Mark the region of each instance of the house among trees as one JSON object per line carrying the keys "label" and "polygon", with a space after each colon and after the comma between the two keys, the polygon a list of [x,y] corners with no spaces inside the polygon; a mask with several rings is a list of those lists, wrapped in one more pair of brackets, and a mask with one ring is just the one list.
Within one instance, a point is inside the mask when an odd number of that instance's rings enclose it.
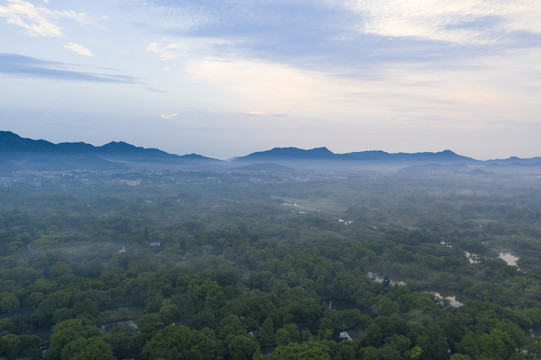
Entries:
{"label": "house among trees", "polygon": [[361,328],[357,328],[355,329],[351,329],[346,331],[340,332],[337,341],[340,342],[344,340],[351,340],[351,341],[355,340],[360,337],[361,333],[362,335],[363,329]]}

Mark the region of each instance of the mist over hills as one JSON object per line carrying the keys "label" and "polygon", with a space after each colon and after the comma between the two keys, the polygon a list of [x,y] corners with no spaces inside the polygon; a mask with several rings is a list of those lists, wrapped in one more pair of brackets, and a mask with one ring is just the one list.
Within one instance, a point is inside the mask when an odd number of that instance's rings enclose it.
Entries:
{"label": "mist over hills", "polygon": [[181,165],[219,162],[221,161],[194,154],[181,156],[156,149],[139,147],[123,142],[111,142],[102,146],[95,146],[83,142],[63,143],[56,144],[43,140],[36,140],[25,138],[8,131],[0,131],[0,170],[7,171],[25,170],[46,171],[75,170],[121,170],[133,167],[164,166],[177,166]]}
{"label": "mist over hills", "polygon": [[337,155],[332,152],[325,147],[316,148],[308,150],[301,149],[293,147],[289,147],[285,148],[275,148],[265,151],[255,152],[245,156],[236,158],[232,161],[242,162],[251,161],[274,161],[303,160],[323,160],[336,159]]}
{"label": "mist over hills", "polygon": [[286,148],[276,148],[266,151],[256,152],[243,157],[236,158],[234,161],[285,161],[294,160],[345,161],[349,161],[356,162],[360,161],[383,162],[463,162],[475,163],[480,161],[471,158],[459,155],[450,150],[435,153],[431,152],[413,153],[389,153],[382,151],[365,151],[340,154],[336,154],[324,147],[305,150],[292,147]]}
{"label": "mist over hills", "polygon": [[158,149],[140,147],[120,141],[97,146],[82,142],[67,142],[55,144],[45,140],[35,140],[21,137],[11,131],[0,131],[0,171],[5,173],[20,170],[49,171],[78,170],[125,170],[133,168],[163,168],[186,167],[209,168],[229,168],[250,171],[288,171],[292,168],[312,166],[333,167],[356,167],[391,166],[397,168],[425,165],[455,165],[459,164],[494,168],[501,167],[541,167],[541,158],[522,159],[515,157],[503,160],[493,160],[483,161],[460,155],[448,150],[437,152],[405,153],[389,153],[379,150],[365,151],[337,154],[324,147],[305,150],[294,147],[278,148],[253,153],[226,161],[211,158],[196,154],[179,155],[168,153]]}

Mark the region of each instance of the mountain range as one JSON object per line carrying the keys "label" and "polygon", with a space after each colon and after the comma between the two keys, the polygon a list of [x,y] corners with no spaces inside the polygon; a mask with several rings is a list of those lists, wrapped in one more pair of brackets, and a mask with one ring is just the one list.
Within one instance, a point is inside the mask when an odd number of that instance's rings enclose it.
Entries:
{"label": "mountain range", "polygon": [[346,161],[357,162],[361,161],[378,162],[468,162],[479,162],[472,158],[459,155],[450,150],[446,150],[441,152],[405,153],[389,153],[382,151],[368,151],[354,152],[342,154],[336,154],[332,152],[325,147],[316,148],[309,150],[305,150],[292,147],[287,148],[275,148],[267,151],[257,152],[235,159],[235,161],[304,161],[308,160],[331,161]]}
{"label": "mountain range", "polygon": [[450,150],[438,152],[404,153],[389,153],[382,151],[366,151],[337,154],[323,147],[306,150],[293,147],[277,148],[253,153],[226,161],[211,158],[196,154],[181,155],[171,154],[158,149],[138,147],[124,142],[111,142],[102,146],[95,146],[82,142],[68,142],[55,144],[48,141],[23,138],[12,132],[0,130],[0,171],[5,173],[20,170],[120,170],[134,168],[189,166],[190,167],[208,167],[225,166],[243,170],[272,170],[287,169],[287,165],[316,164],[339,166],[370,166],[374,164],[387,164],[393,166],[406,166],[428,164],[457,164],[491,166],[541,166],[541,158],[522,159],[515,157],[507,159],[482,161],[457,154]]}
{"label": "mountain range", "polygon": [[181,156],[169,153],[156,149],[139,147],[123,142],[111,142],[102,146],[94,146],[85,142],[63,143],[56,144],[43,140],[36,140],[25,138],[8,131],[0,131],[0,170],[8,171],[21,170],[73,170],[77,169],[94,170],[118,170],[133,167],[153,165],[171,166],[188,164],[220,162],[221,161],[194,154]]}

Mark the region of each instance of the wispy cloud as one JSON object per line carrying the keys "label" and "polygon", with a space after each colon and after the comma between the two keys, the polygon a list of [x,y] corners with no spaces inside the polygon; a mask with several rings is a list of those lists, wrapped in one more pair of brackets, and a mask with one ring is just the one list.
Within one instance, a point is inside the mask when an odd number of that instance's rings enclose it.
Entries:
{"label": "wispy cloud", "polygon": [[[188,72],[201,82],[208,82],[218,91],[222,91],[223,100],[226,104],[231,101],[230,97],[239,96],[242,100],[238,105],[253,111],[243,112],[244,115],[289,114],[315,115],[323,112],[324,108],[341,96],[343,89],[342,81],[335,79],[322,73],[303,70],[290,66],[259,61],[259,62],[243,60],[213,61],[206,60],[190,62],[186,66]],[[341,109],[333,109],[336,114]]]}
{"label": "wispy cloud", "polygon": [[66,44],[65,43],[64,47],[77,53],[83,56],[94,57],[94,54],[87,48],[79,44],[72,42],[70,42]]}
{"label": "wispy cloud", "polygon": [[156,42],[152,42],[148,45],[146,50],[159,55],[161,60],[171,60],[176,58],[180,56],[180,51],[183,47],[179,44],[171,44],[163,46]]}
{"label": "wispy cloud", "polygon": [[244,112],[241,114],[253,116],[258,116],[267,115],[266,113],[258,111],[247,111],[249,112]]}
{"label": "wispy cloud", "polygon": [[7,6],[0,6],[0,17],[6,18],[7,22],[14,25],[19,26],[25,29],[27,33],[33,36],[61,36],[62,33],[59,27],[50,20],[53,16],[52,12],[45,8],[41,7],[36,7],[32,4],[28,2],[17,0],[9,0]]}
{"label": "wispy cloud", "polygon": [[156,54],[164,61],[191,56],[207,56],[219,53],[223,56],[231,52],[234,43],[238,43],[240,41],[236,41],[219,38],[201,38],[203,37],[191,38],[187,37],[182,39],[182,41],[173,42],[159,41],[153,41],[147,46],[146,50]]}
{"label": "wispy cloud", "polygon": [[486,2],[482,2],[470,0],[460,0],[443,2],[439,0],[420,0],[412,2],[396,0],[349,0],[345,5],[363,18],[358,28],[363,33],[394,37],[414,37],[431,40],[452,42],[462,44],[486,44],[502,42],[506,41],[507,36],[502,36],[514,31],[523,31],[537,33],[541,31],[541,25],[538,20],[541,16],[541,3],[528,0],[517,0],[513,1],[497,0]]}
{"label": "wispy cloud", "polygon": [[[185,59],[187,54],[192,53],[204,58],[212,57],[256,60],[290,65],[303,69],[320,71],[342,76],[374,77],[378,75],[382,64],[397,63],[451,64],[458,59],[483,57],[510,48],[527,48],[540,47],[541,41],[541,3],[530,0],[496,0],[484,3],[472,0],[443,1],[439,0],[422,0],[411,2],[399,0],[349,0],[338,2],[323,0],[310,0],[263,2],[224,0],[218,3],[202,0],[197,2],[185,1],[146,0],[147,25],[153,33],[160,32],[165,39],[152,42],[146,49],[159,55],[162,60]],[[178,22],[165,20],[165,13],[176,14]],[[184,21],[188,13],[192,20]]]}
{"label": "wispy cloud", "polygon": [[139,27],[145,27],[153,29],[154,32],[157,31],[183,33],[204,28],[215,22],[220,12],[221,2],[216,2],[209,6],[202,1],[190,3],[190,1],[175,1],[147,0],[143,1],[137,0],[123,0],[123,11],[130,13],[134,23]]}
{"label": "wispy cloud", "polygon": [[8,54],[0,53],[0,73],[9,76],[37,78],[45,78],[58,80],[73,81],[99,82],[104,83],[137,83],[139,80],[133,77],[119,74],[112,74],[89,72],[79,71],[70,69],[69,65],[64,63],[44,60],[17,54]]}
{"label": "wispy cloud", "polygon": [[0,17],[5,18],[8,23],[14,25],[21,27],[31,36],[56,37],[62,36],[62,32],[60,27],[55,21],[61,18],[69,18],[83,23],[87,16],[83,13],[77,13],[71,10],[65,11],[54,11],[42,6],[35,6],[29,2],[21,0],[7,0],[6,6],[0,6]]}
{"label": "wispy cloud", "polygon": [[162,90],[152,87],[148,87],[146,88],[145,89],[145,90],[150,92],[157,93],[167,93],[167,91]]}
{"label": "wispy cloud", "polygon": [[163,114],[162,114],[159,116],[163,119],[168,120],[174,118],[178,116],[178,113],[174,113],[172,114],[167,114],[169,115]]}

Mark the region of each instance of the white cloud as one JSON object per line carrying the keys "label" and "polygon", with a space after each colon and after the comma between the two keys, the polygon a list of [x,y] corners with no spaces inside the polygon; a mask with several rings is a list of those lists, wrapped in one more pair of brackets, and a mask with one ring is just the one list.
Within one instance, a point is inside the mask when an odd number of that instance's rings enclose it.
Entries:
{"label": "white cloud", "polygon": [[168,120],[174,118],[178,116],[178,113],[174,113],[172,114],[167,114],[169,115],[163,114],[162,114],[159,116],[163,119]]}
{"label": "white cloud", "polygon": [[[349,0],[346,6],[363,17],[363,26],[360,30],[365,33],[396,37],[404,36],[417,37],[432,40],[440,40],[458,43],[472,43],[479,44],[496,42],[492,29],[488,31],[484,29],[482,22],[490,16],[497,20],[500,31],[527,31],[537,33],[541,32],[541,2],[528,0],[494,0],[487,2],[468,0],[445,1],[439,0],[420,0],[414,1],[392,0]],[[480,21],[479,26],[467,26],[467,24],[474,24]]]}
{"label": "white cloud", "polygon": [[[318,72],[303,70],[286,65],[250,60],[199,60],[187,63],[186,70],[199,83],[202,98],[213,97],[215,108],[227,111],[238,111],[245,115],[288,114],[295,119],[303,118],[343,127],[376,124],[389,127],[414,125],[442,129],[461,127],[468,128],[485,128],[497,123],[529,123],[539,121],[535,111],[538,107],[535,95],[529,87],[535,86],[538,72],[536,68],[539,51],[525,51],[518,54],[501,55],[493,57],[477,58],[474,66],[466,60],[455,67],[444,69],[411,64],[397,64],[381,65],[377,78],[344,78]],[[516,57],[530,60],[521,62],[521,67],[516,66]],[[519,79],[520,86],[513,86],[513,79]]]}
{"label": "white cloud", "polygon": [[258,111],[250,111],[246,112],[241,113],[243,114],[252,116],[256,116],[267,115],[266,113]]}
{"label": "white cloud", "polygon": [[147,46],[146,50],[156,54],[164,61],[191,56],[208,56],[214,53],[216,48],[220,47],[220,52],[223,56],[224,51],[224,47],[226,48],[234,43],[234,41],[217,38],[205,38],[200,37],[196,38],[183,38],[181,42],[152,42]]}
{"label": "white cloud", "polygon": [[153,30],[183,32],[195,29],[215,22],[218,15],[212,6],[208,7],[199,5],[197,1],[192,5],[186,5],[186,2],[175,1],[171,2],[165,2],[149,0],[142,1],[140,0],[123,0],[123,9],[131,14],[135,23],[153,29]]}
{"label": "white cloud", "polygon": [[[338,78],[318,72],[298,69],[294,67],[286,65],[249,60],[237,60],[217,61],[213,58],[189,62],[186,66],[186,70],[200,83],[208,83],[206,93],[211,94],[216,98],[215,105],[226,108],[247,109],[257,109],[243,114],[261,115],[268,114],[290,114],[294,116],[322,118],[328,116],[340,121],[350,118],[352,113],[358,113],[360,106],[360,102],[351,102],[344,97],[349,93],[358,93],[364,91],[378,91],[383,85],[378,83],[378,88],[372,83],[366,81],[361,83]],[[367,115],[375,108],[371,105],[363,107],[363,113]]]}
{"label": "white cloud", "polygon": [[60,28],[50,20],[52,16],[52,12],[47,9],[40,7],[36,7],[31,3],[19,0],[8,0],[8,5],[0,7],[0,17],[6,18],[8,23],[22,27],[32,36],[52,36],[56,37],[62,35]]}
{"label": "white cloud", "polygon": [[87,16],[83,13],[77,13],[71,10],[65,11],[54,11],[44,7],[36,6],[29,2],[21,0],[8,0],[6,6],[0,6],[0,17],[5,18],[8,23],[14,25],[24,28],[28,34],[32,36],[57,37],[62,36],[61,28],[54,22],[60,18],[67,18],[75,20],[79,22],[84,22]]}
{"label": "white cloud", "polygon": [[159,55],[160,59],[165,61],[166,60],[171,60],[177,58],[181,55],[180,50],[182,49],[182,45],[178,44],[171,44],[163,46],[156,42],[152,42],[148,45],[146,50]]}
{"label": "white cloud", "polygon": [[94,55],[89,49],[79,44],[72,42],[70,42],[66,44],[65,43],[64,47],[77,53],[84,56],[93,57]]}

